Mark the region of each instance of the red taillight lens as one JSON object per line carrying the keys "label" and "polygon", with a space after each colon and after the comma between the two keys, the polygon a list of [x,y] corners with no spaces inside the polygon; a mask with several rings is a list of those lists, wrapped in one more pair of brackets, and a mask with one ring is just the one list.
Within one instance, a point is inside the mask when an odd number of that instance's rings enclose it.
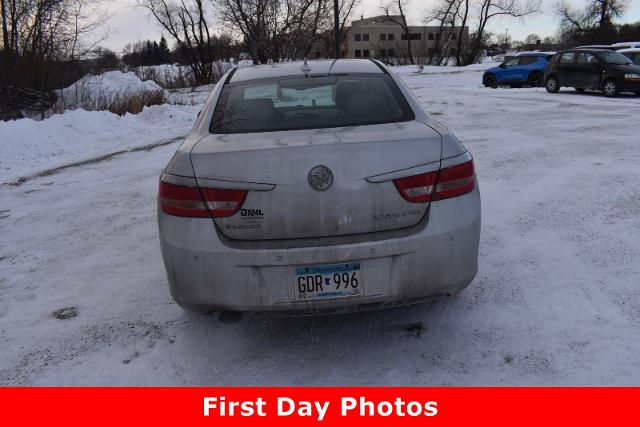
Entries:
{"label": "red taillight lens", "polygon": [[443,169],[440,172],[433,200],[440,200],[459,196],[471,192],[475,188],[476,178],[473,160]]}
{"label": "red taillight lens", "polygon": [[437,181],[438,171],[428,173],[401,178],[400,178],[393,181],[396,187],[404,199],[410,202],[418,203],[430,201]]}
{"label": "red taillight lens", "polygon": [[195,187],[182,186],[160,181],[159,194],[159,199],[160,205],[163,211],[168,214],[177,216],[194,217],[209,217],[210,214],[205,205],[201,195],[199,189]]}
{"label": "red taillight lens", "polygon": [[162,210],[166,213],[171,215],[187,217],[225,217],[233,215],[240,209],[246,197],[247,191],[241,190],[234,190],[205,188],[199,189],[196,187],[182,186],[161,181],[159,191],[159,200]]}
{"label": "red taillight lens", "polygon": [[472,191],[475,187],[475,180],[476,182],[473,160],[464,163],[446,168],[441,170],[397,179],[393,181],[396,187],[404,199],[411,202],[418,203],[427,202],[431,200],[440,200],[459,196]]}

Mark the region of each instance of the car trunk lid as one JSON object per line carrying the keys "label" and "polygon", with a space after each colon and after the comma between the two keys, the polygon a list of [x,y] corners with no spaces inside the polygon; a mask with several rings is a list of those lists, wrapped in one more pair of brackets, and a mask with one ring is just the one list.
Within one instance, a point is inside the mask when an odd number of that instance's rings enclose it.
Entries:
{"label": "car trunk lid", "polygon": [[230,239],[251,240],[310,238],[374,232],[403,228],[417,224],[425,215],[429,203],[411,203],[401,196],[391,180],[366,179],[391,173],[390,177],[406,176],[420,171],[438,170],[441,153],[441,135],[432,128],[415,120],[389,124],[323,129],[243,134],[211,134],[202,139],[191,152],[191,160],[199,186],[249,189],[247,197],[238,213],[232,216],[213,219],[221,232]]}

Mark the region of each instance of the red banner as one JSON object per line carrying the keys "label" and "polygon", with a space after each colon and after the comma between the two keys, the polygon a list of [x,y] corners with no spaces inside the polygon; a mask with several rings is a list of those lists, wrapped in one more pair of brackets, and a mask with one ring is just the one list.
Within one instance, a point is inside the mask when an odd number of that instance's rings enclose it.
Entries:
{"label": "red banner", "polygon": [[238,387],[168,388],[91,388],[0,388],[0,420],[3,425],[42,425],[141,426],[157,424],[236,426],[253,425],[301,426],[308,425],[344,426],[365,425],[478,425],[506,426],[551,425],[637,425],[639,421],[640,388],[480,388],[380,387],[273,387],[260,388]]}

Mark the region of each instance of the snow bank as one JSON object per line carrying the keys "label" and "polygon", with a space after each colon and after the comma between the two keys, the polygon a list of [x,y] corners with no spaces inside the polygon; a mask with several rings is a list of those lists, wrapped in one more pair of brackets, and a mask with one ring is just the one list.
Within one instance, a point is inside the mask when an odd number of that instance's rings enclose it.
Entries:
{"label": "snow bank", "polygon": [[[117,151],[168,139],[186,134],[192,126],[200,105],[176,106],[164,104],[145,108],[140,114],[119,116],[106,111],[87,111],[79,109],[56,115],[44,121],[25,119],[0,123],[0,182],[8,182],[20,177],[73,162],[87,159]],[[122,88],[121,81],[108,80],[113,84],[110,88]],[[151,82],[144,87],[152,87],[156,83]]]}
{"label": "snow bank", "polygon": [[57,92],[58,100],[55,110],[62,111],[69,109],[82,108],[89,110],[97,109],[96,106],[108,104],[115,99],[147,92],[155,92],[164,90],[158,84],[151,80],[142,81],[134,72],[124,72],[116,70],[103,73],[99,75],[87,75],[70,86]]}
{"label": "snow bank", "polygon": [[[144,81],[150,80],[154,81],[164,88],[171,89],[188,87],[192,87],[196,84],[194,75],[190,67],[177,64],[161,64],[163,65],[143,66],[137,67],[132,69],[134,73]],[[230,62],[219,61],[213,63],[213,68],[214,76],[221,76],[234,66]]]}
{"label": "snow bank", "polygon": [[443,66],[425,65],[422,71],[420,71],[417,65],[409,65],[392,67],[392,69],[395,73],[400,75],[423,74],[436,74],[455,73],[477,71],[483,71],[498,65],[498,62],[490,61],[479,64],[473,64],[466,66],[455,66],[449,65]]}

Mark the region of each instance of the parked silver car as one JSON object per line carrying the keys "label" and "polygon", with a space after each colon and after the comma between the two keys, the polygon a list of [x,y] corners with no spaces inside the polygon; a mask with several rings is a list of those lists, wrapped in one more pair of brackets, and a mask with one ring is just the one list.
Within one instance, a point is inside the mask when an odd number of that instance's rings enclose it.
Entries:
{"label": "parked silver car", "polygon": [[203,312],[284,310],[310,313],[405,304],[440,295],[454,294],[467,287],[476,274],[480,229],[480,198],[471,155],[447,129],[432,119],[404,83],[381,63],[371,60],[327,60],[274,64],[231,70],[214,88],[193,129],[164,170],[160,180],[158,217],[162,252],[172,296],[185,309]]}

